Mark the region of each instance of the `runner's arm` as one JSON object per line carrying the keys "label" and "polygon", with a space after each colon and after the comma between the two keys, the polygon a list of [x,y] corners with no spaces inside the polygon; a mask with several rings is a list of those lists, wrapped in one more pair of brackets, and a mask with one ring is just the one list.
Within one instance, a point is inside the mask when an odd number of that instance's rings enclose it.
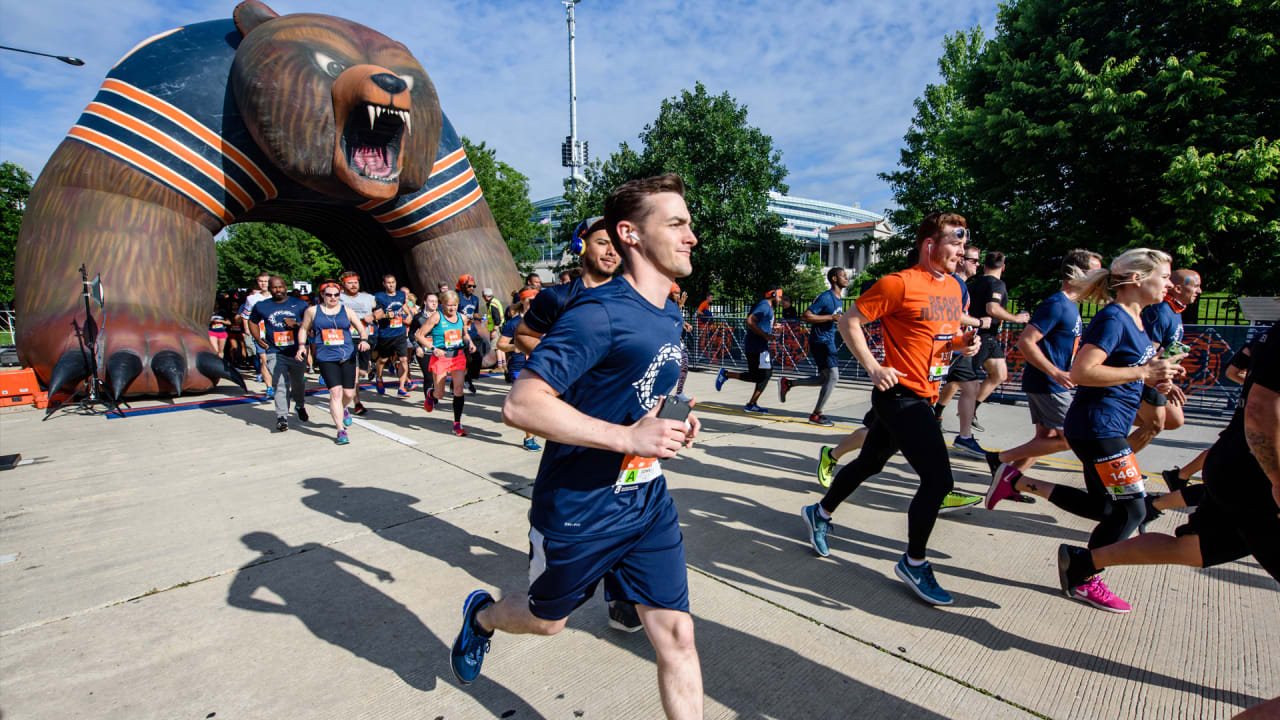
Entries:
{"label": "runner's arm", "polygon": [[656,419],[657,406],[636,423],[629,426],[613,424],[583,413],[561,399],[554,389],[533,370],[526,368],[516,381],[503,405],[502,417],[505,424],[563,444],[594,448],[643,457],[670,458],[687,440],[683,421]]}
{"label": "runner's arm", "polygon": [[368,343],[367,329],[364,324],[355,312],[348,308],[344,308],[349,321],[358,334],[359,342]]}
{"label": "runner's arm", "polygon": [[1029,314],[1025,313],[1014,314],[1009,312],[1002,307],[999,302],[993,300],[988,302],[986,306],[987,315],[996,319],[1008,322],[1021,323],[1025,323],[1029,318]]}
{"label": "runner's arm", "polygon": [[541,341],[542,334],[536,332],[529,328],[523,319],[522,319],[518,326],[512,339],[515,346],[521,352],[527,354],[532,353]]}
{"label": "runner's arm", "polygon": [[1256,384],[1251,388],[1245,407],[1245,434],[1248,445],[1257,461],[1273,485],[1273,494],[1280,493],[1280,393],[1260,384]]}
{"label": "runner's arm", "polygon": [[1129,367],[1112,367],[1103,364],[1107,357],[1107,352],[1096,345],[1090,343],[1081,346],[1075,357],[1069,374],[1072,381],[1077,385],[1096,387],[1108,387],[1140,381],[1153,386],[1171,380],[1179,374],[1178,362],[1185,356],[1177,356],[1167,359],[1154,358],[1144,365]]}
{"label": "runner's arm", "polygon": [[769,335],[762,331],[754,315],[748,315],[746,321],[746,325],[749,331],[754,333],[767,340],[771,339]]}
{"label": "runner's arm", "polygon": [[1075,386],[1068,372],[1063,371],[1055,366],[1042,351],[1038,343],[1044,336],[1042,331],[1034,325],[1027,324],[1022,331],[1017,342],[1017,346],[1028,363],[1045,374],[1056,383],[1068,389]]}
{"label": "runner's arm", "polygon": [[304,346],[306,341],[314,320],[314,315],[316,311],[315,306],[311,306],[305,311],[302,322],[299,327],[297,333],[297,338],[299,346]]}
{"label": "runner's arm", "polygon": [[496,341],[496,346],[498,350],[510,353],[518,353],[520,351],[513,341],[514,338],[499,334],[499,335]]}
{"label": "runner's arm", "polygon": [[425,349],[429,349],[433,347],[433,341],[429,342],[431,332],[439,320],[439,313],[430,316],[423,322],[415,333],[415,340],[419,345]]}
{"label": "runner's arm", "polygon": [[838,327],[845,344],[850,350],[855,359],[868,373],[874,385],[883,391],[897,384],[897,378],[906,375],[895,369],[881,366],[869,349],[862,327],[868,320],[855,304],[841,316]]}

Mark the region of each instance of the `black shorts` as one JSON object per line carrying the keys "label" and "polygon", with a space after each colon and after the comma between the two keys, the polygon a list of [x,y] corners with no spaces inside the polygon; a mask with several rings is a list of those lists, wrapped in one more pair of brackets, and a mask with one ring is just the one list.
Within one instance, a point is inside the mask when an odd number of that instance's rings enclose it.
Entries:
{"label": "black shorts", "polygon": [[838,355],[827,346],[820,343],[812,343],[810,346],[810,352],[815,364],[816,368],[820,371],[826,368],[838,367]]}
{"label": "black shorts", "polygon": [[402,335],[397,337],[379,337],[373,351],[379,358],[407,357],[409,353],[408,339],[406,335]]}
{"label": "black shorts", "polygon": [[[1145,496],[1145,489],[1142,475],[1127,437],[1110,437],[1108,438],[1067,438],[1069,447],[1081,462],[1087,491],[1091,494],[1104,496],[1109,500],[1121,500]],[[1109,470],[1132,473],[1130,480],[1134,486],[1123,494],[1103,480],[1098,465],[1102,465]],[[1124,463],[1123,458],[1132,458],[1132,469],[1120,468]],[[1109,467],[1114,462],[1119,467],[1113,468]],[[1113,482],[1120,482],[1114,478],[1108,478]]]}
{"label": "black shorts", "polygon": [[1143,385],[1141,400],[1144,403],[1157,407],[1162,407],[1166,405],[1168,401],[1166,396],[1150,386]]}
{"label": "black shorts", "polygon": [[326,387],[330,389],[340,385],[346,389],[354,389],[356,385],[356,358],[354,355],[341,362],[335,361],[318,361],[318,366],[321,377]]}
{"label": "black shorts", "polygon": [[358,366],[361,371],[367,371],[370,369],[372,349],[362,350],[357,349],[356,355]]}
{"label": "black shorts", "polygon": [[1214,494],[1225,484],[1228,488],[1248,471],[1257,472],[1255,468],[1242,468],[1237,465],[1244,461],[1255,462],[1252,458],[1233,458],[1229,452],[1214,448],[1206,458],[1203,473],[1209,491],[1185,524],[1176,529],[1177,536],[1194,535],[1199,536],[1201,557],[1204,567],[1214,566],[1252,555],[1273,578],[1280,582],[1280,520],[1274,500],[1263,504],[1262,497],[1251,503],[1246,502],[1244,507],[1230,506]]}
{"label": "black shorts", "polygon": [[961,355],[956,355],[950,367],[946,378],[946,382],[956,382],[961,383],[979,380],[974,370],[974,358]]}
{"label": "black shorts", "polygon": [[979,334],[981,341],[979,352],[973,358],[973,366],[975,370],[984,366],[987,360],[994,359],[1005,361],[1005,353],[1003,344],[1000,341],[998,335],[990,334]]}

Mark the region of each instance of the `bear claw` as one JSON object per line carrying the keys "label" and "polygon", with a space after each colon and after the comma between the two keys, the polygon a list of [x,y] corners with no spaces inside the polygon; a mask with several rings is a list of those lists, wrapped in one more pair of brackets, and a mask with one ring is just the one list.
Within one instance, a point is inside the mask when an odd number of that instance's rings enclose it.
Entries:
{"label": "bear claw", "polygon": [[231,381],[247,392],[247,386],[243,378],[237,370],[219,356],[211,352],[199,352],[196,359],[196,366],[199,372],[211,380],[215,385],[219,379],[224,378]]}
{"label": "bear claw", "polygon": [[157,379],[167,382],[173,390],[175,397],[181,397],[186,370],[185,361],[179,353],[171,350],[162,350],[155,354],[151,361],[151,369],[153,374]]}
{"label": "bear claw", "polygon": [[128,387],[142,372],[143,367],[142,361],[136,354],[126,351],[117,351],[110,356],[107,362],[107,375],[111,394],[114,399],[120,400]]}
{"label": "bear claw", "polygon": [[51,372],[48,387],[50,394],[56,393],[67,385],[71,385],[73,388],[89,376],[90,372],[85,352],[77,349],[67,351],[62,354]]}

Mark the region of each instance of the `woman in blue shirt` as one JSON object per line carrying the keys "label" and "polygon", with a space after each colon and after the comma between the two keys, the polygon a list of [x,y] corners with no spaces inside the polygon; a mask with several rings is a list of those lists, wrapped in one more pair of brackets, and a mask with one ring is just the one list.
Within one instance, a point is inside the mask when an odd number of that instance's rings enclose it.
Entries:
{"label": "woman in blue shirt", "polygon": [[[1072,513],[1098,522],[1089,539],[1089,548],[1106,546],[1129,537],[1145,516],[1143,477],[1126,435],[1138,412],[1144,384],[1167,390],[1184,371],[1178,364],[1182,357],[1155,358],[1155,349],[1145,333],[1140,315],[1142,308],[1161,299],[1170,286],[1170,257],[1161,251],[1141,248],[1127,251],[1113,261],[1109,270],[1092,270],[1079,281],[1078,298],[1108,304],[1098,312],[1084,333],[1070,370],[1070,380],[1079,387],[1064,422],[1064,434],[1071,449],[1082,462],[1086,489],[1059,485],[1026,476],[1009,464],[1001,464],[994,474],[986,502],[989,508],[1015,492],[1031,492]],[[1097,574],[1066,591],[1068,596],[1109,612],[1126,613],[1131,605],[1112,593]]]}

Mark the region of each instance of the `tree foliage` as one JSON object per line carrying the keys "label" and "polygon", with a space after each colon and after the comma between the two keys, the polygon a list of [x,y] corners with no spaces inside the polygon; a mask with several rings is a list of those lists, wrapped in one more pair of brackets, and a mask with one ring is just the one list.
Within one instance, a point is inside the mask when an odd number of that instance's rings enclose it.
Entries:
{"label": "tree foliage", "polygon": [[537,212],[529,197],[529,182],[528,178],[504,162],[497,159],[495,150],[487,147],[485,142],[476,145],[465,136],[461,140],[478,182],[505,242],[521,274],[531,272],[541,253],[534,243],[541,237],[539,227],[530,220]]}
{"label": "tree foliage", "polygon": [[[798,267],[787,283],[783,285],[784,295],[797,303],[809,302],[823,292],[829,288],[820,254],[815,251],[806,257],[803,265]],[[804,307],[800,307],[798,311],[803,312]]]}
{"label": "tree foliage", "polygon": [[14,295],[14,275],[16,244],[23,216],[32,185],[32,176],[22,167],[9,161],[5,161],[0,164],[0,302],[12,302]]}
{"label": "tree foliage", "polygon": [[686,199],[699,243],[693,253],[693,275],[679,282],[694,298],[710,290],[732,297],[757,297],[768,286],[788,283],[802,254],[803,244],[781,233],[782,218],[768,209],[768,191],[787,192],[783,181],[787,173],[769,135],[748,124],[748,111],[726,92],[713,97],[702,83],[662,102],[658,117],[641,131],[638,152],[625,143],[605,161],[596,161],[584,169],[586,183],[566,183],[567,208],[561,210],[559,242],[567,243],[572,229],[583,218],[602,214],[604,201],[611,190],[625,181],[671,172],[680,174],[686,185]]}
{"label": "tree foliage", "polygon": [[218,262],[218,287],[223,289],[253,287],[257,276],[264,272],[284,278],[286,282],[307,281],[314,286],[322,279],[336,279],[342,270],[341,262],[321,241],[303,230],[287,225],[271,223],[240,223],[228,227],[226,237],[216,243]]}
{"label": "tree foliage", "polygon": [[[952,163],[965,179],[955,198],[945,198],[978,229],[977,243],[1009,254],[1013,282],[1025,277],[1036,294],[1045,294],[1054,282],[1042,263],[1080,245],[1111,257],[1132,246],[1154,246],[1172,252],[1176,265],[1199,269],[1208,289],[1271,294],[1280,280],[1280,65],[1279,14],[1270,0],[1195,0],[1170,5],[1132,0],[1020,0],[1001,7],[997,34],[958,72],[943,79],[955,99],[950,116],[931,127],[937,155]],[[902,193],[897,197],[904,210],[919,214],[933,210],[942,199]],[[928,165],[904,154],[901,171],[928,173]],[[943,60],[955,41],[949,37]]]}

